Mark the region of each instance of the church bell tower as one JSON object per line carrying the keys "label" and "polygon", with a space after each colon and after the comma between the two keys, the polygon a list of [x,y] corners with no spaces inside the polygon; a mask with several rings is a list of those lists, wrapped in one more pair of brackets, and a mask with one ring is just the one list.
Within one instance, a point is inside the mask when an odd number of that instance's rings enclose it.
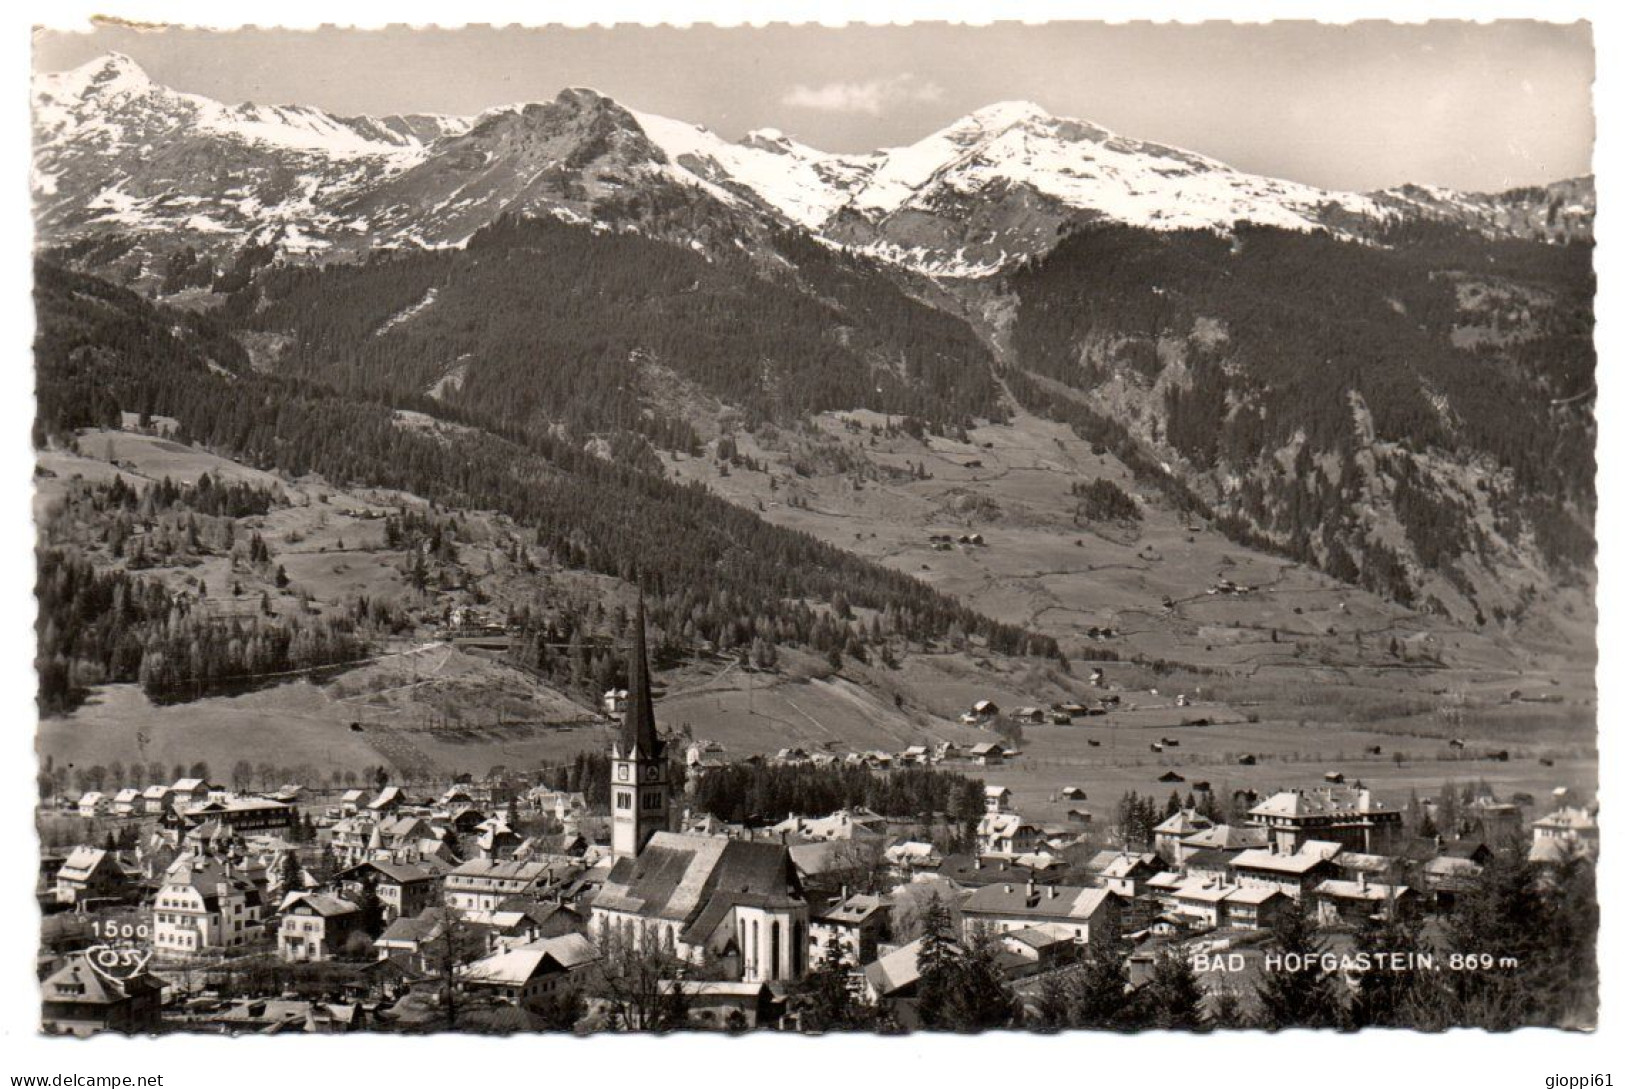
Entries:
{"label": "church bell tower", "polygon": [[670,787],[663,745],[656,730],[645,639],[645,613],[641,596],[637,608],[633,647],[629,663],[628,699],[620,735],[613,747],[610,788],[612,823],[611,847],[614,859],[635,858],[655,832],[669,829]]}

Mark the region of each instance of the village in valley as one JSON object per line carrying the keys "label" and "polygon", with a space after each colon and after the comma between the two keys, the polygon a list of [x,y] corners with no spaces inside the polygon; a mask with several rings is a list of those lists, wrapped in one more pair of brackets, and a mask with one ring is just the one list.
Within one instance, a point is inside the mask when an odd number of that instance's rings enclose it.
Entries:
{"label": "village in valley", "polygon": [[[329,779],[250,790],[251,767],[223,786],[199,766],[165,784],[102,783],[78,797],[47,798],[96,833],[41,858],[43,1020],[47,1033],[340,1033],[344,1032],[830,1029],[1344,1025],[1369,1007],[1372,965],[1399,962],[1504,981],[1531,967],[1504,950],[1463,948],[1462,910],[1497,911],[1494,895],[1563,895],[1560,883],[1588,880],[1599,838],[1595,804],[1565,797],[1502,799],[1484,782],[1441,783],[1441,792],[1396,806],[1338,773],[1266,794],[1244,789],[1226,797],[1170,771],[1167,801],[1131,793],[1096,812],[1085,779],[1054,792],[1067,818],[1054,824],[1025,817],[1000,779],[1024,758],[1008,739],[841,753],[795,747],[731,762],[721,745],[661,729],[639,609],[628,686],[603,693],[610,749],[548,770],[496,769],[442,783],[395,783],[383,766],[365,786]],[[777,807],[844,792],[844,805],[727,820],[703,808]],[[1025,721],[1088,721],[1090,705],[1015,708]],[[1283,995],[1269,978],[1290,955],[1319,975]],[[966,710],[965,723],[986,725],[1006,715],[988,699]],[[890,801],[887,815],[853,799],[853,786]],[[899,814],[898,797],[927,799]],[[1401,985],[1380,971],[1387,998]]]}
{"label": "village in valley", "polygon": [[[83,32],[36,31],[33,88],[32,500],[38,1026],[49,1036],[990,1032],[1597,1028],[1601,985],[1595,276],[1590,24],[1110,24],[579,28],[448,30],[134,28],[108,19]],[[1212,113],[1282,62],[1279,123]],[[1119,123],[1207,139],[1239,165],[1114,130]],[[1296,106],[1300,94],[1373,119],[1362,140]],[[1484,117],[1478,140],[1409,103],[1438,99]],[[1525,62],[1521,129],[1489,100]],[[906,54],[937,80],[859,69]],[[1564,155],[1523,153],[1534,137],[1563,139]],[[1072,46],[1135,70],[1121,82]]]}

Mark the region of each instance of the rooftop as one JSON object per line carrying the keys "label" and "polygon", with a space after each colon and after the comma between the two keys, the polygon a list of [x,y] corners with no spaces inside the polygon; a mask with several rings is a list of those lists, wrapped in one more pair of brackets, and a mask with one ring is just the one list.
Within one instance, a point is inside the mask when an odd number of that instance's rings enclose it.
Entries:
{"label": "rooftop", "polygon": [[1213,822],[1205,816],[1193,810],[1182,808],[1159,823],[1152,831],[1159,835],[1171,835],[1184,837],[1213,827]]}
{"label": "rooftop", "polygon": [[1103,889],[1053,885],[1043,886],[1012,882],[984,886],[971,894],[962,905],[961,912],[970,913],[1087,921],[1115,894]]}
{"label": "rooftop", "polygon": [[1316,889],[1318,896],[1374,902],[1385,901],[1391,897],[1407,896],[1411,890],[1407,887],[1375,882],[1365,882],[1346,880],[1327,880]]}
{"label": "rooftop", "polygon": [[1597,819],[1593,814],[1584,809],[1576,807],[1563,807],[1535,821],[1533,826],[1539,829],[1583,832],[1596,831],[1598,827]]}
{"label": "rooftop", "polygon": [[1319,787],[1308,790],[1279,791],[1249,811],[1251,816],[1264,818],[1275,817],[1299,819],[1314,817],[1362,817],[1378,811],[1391,811],[1382,803],[1373,799],[1370,791],[1364,787],[1339,785]]}
{"label": "rooftop", "polygon": [[475,859],[463,863],[448,872],[448,879],[472,879],[517,881],[529,883],[545,880],[550,870],[548,864],[538,861],[504,861],[488,859]]}
{"label": "rooftop", "polygon": [[925,939],[921,938],[910,942],[886,954],[864,967],[863,972],[867,983],[874,992],[882,997],[894,994],[918,981],[921,975],[918,960]]}
{"label": "rooftop", "polygon": [[568,934],[541,940],[496,953],[467,965],[461,973],[466,982],[518,986],[540,974],[569,971],[598,959],[599,952],[589,939],[580,934]]}
{"label": "rooftop", "polygon": [[108,1005],[122,1001],[133,994],[160,988],[162,984],[144,971],[125,980],[115,980],[94,970],[87,956],[79,955],[72,958],[64,965],[45,979],[41,985],[43,999],[48,1002],[66,1002]]}
{"label": "rooftop", "polygon": [[887,908],[881,897],[867,894],[854,894],[842,900],[838,900],[813,913],[812,918],[823,921],[848,924],[858,924],[866,921]]}
{"label": "rooftop", "polygon": [[326,918],[358,913],[360,908],[349,901],[328,894],[310,893],[291,893],[282,905],[281,909],[285,914],[301,904],[307,905],[317,914]]}
{"label": "rooftop", "polygon": [[637,858],[622,858],[613,863],[594,908],[696,924],[701,913],[720,896],[737,902],[744,897],[769,902],[800,902],[801,890],[787,847],[777,843],[754,842],[658,831]]}
{"label": "rooftop", "polygon": [[1184,846],[1190,848],[1232,851],[1267,846],[1269,835],[1267,829],[1226,824],[1220,824],[1196,831],[1184,839]]}
{"label": "rooftop", "polygon": [[1232,859],[1231,866],[1235,869],[1247,869],[1298,876],[1305,875],[1317,867],[1329,864],[1326,859],[1317,854],[1281,854],[1266,850],[1255,850],[1242,851]]}

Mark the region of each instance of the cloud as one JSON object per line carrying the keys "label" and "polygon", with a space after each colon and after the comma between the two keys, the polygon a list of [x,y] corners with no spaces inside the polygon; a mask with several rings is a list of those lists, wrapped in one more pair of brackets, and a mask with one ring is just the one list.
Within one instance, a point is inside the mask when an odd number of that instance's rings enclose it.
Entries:
{"label": "cloud", "polygon": [[888,107],[907,102],[931,102],[940,100],[945,90],[934,82],[917,80],[910,72],[895,76],[861,82],[833,82],[814,87],[799,84],[790,88],[780,100],[783,105],[830,112],[879,114]]}

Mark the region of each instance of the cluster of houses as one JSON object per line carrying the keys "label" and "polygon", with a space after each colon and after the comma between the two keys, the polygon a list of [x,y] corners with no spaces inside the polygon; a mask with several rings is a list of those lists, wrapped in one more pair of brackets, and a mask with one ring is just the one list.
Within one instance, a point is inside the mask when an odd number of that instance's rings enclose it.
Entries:
{"label": "cluster of houses", "polygon": [[[1011,790],[988,785],[972,851],[946,855],[927,841],[894,836],[888,819],[861,807],[812,816],[793,814],[767,828],[747,829],[675,811],[666,740],[656,729],[640,618],[621,728],[610,752],[608,843],[591,841],[584,796],[540,787],[517,792],[492,783],[455,785],[433,799],[414,799],[393,786],[306,808],[318,845],[293,842],[297,800],[240,798],[200,782],[175,784],[187,802],[166,806],[133,852],[76,847],[52,867],[48,899],[64,913],[48,918],[41,970],[46,1030],[79,1034],[102,1031],[338,1032],[442,1026],[449,993],[485,1028],[538,1028],[563,997],[574,995],[593,1018],[614,958],[627,952],[664,957],[660,989],[683,989],[696,1026],[795,1025],[797,985],[817,966],[839,957],[862,992],[909,1025],[920,978],[919,904],[935,895],[950,908],[964,941],[983,931],[996,937],[1001,968],[1016,979],[1073,963],[1103,933],[1145,942],[1266,929],[1295,901],[1325,924],[1351,924],[1413,904],[1443,903],[1470,887],[1501,841],[1494,836],[1443,843],[1425,859],[1405,857],[1401,815],[1359,786],[1332,784],[1262,797],[1236,826],[1181,808],[1156,825],[1144,850],[1091,850],[1076,831],[1040,827],[1015,812]],[[190,971],[254,954],[287,963],[349,966],[339,990],[307,999],[282,993],[229,999],[184,985]],[[1549,859],[1596,848],[1595,811],[1565,807],[1535,823],[1535,851]],[[99,920],[146,934],[151,960],[128,972],[104,963],[106,929]],[[697,742],[684,755],[690,763],[716,757],[716,748]],[[286,818],[262,824],[265,804],[288,810]]]}
{"label": "cluster of houses", "polygon": [[85,792],[73,807],[83,818],[123,818],[160,817],[173,810],[195,815],[212,806],[212,811],[244,827],[272,829],[285,826],[291,819],[292,805],[300,796],[302,788],[290,783],[265,796],[241,795],[200,778],[182,778],[171,784],[155,784],[145,787],[123,787],[111,793],[95,790]]}
{"label": "cluster of houses", "polygon": [[[673,821],[658,735],[634,729],[614,747],[611,844],[593,844],[577,831],[519,838],[498,818],[481,817],[467,791],[454,788],[432,802],[414,804],[394,791],[345,800],[323,815],[335,869],[320,879],[284,856],[295,848],[263,834],[183,832],[158,877],[149,913],[156,970],[270,946],[284,962],[363,961],[401,998],[392,1006],[367,993],[302,1001],[276,997],[220,1002],[192,996],[160,1012],[158,975],[122,981],[99,974],[84,953],[61,958],[46,977],[45,1019],[58,1032],[155,1030],[335,1032],[410,1025],[411,982],[438,978],[452,926],[464,935],[453,970],[462,994],[512,1012],[517,1027],[565,990],[589,990],[608,947],[660,948],[707,971],[692,983],[691,1017],[719,1025],[794,1024],[794,985],[819,963],[839,956],[869,1000],[888,1003],[906,1025],[918,987],[920,939],[897,941],[898,906],[934,894],[953,907],[966,942],[979,927],[996,936],[1002,969],[1016,979],[1070,964],[1103,932],[1149,942],[1267,930],[1293,901],[1326,925],[1352,925],[1408,906],[1445,905],[1474,883],[1506,827],[1480,823],[1484,836],[1445,842],[1426,860],[1404,855],[1400,816],[1360,787],[1330,785],[1261,798],[1238,826],[1181,808],[1156,825],[1146,849],[1078,852],[1078,835],[1040,826],[1013,811],[1011,790],[989,785],[973,851],[947,856],[930,843],[893,836],[887,818],[862,808],[788,818],[751,831],[702,817]],[[58,869],[59,889],[88,903],[126,904],[131,873],[112,852],[81,846]],[[1595,812],[1566,806],[1534,823],[1536,857],[1596,851]],[[521,798],[524,808],[574,822],[584,810],[581,796],[537,788]],[[369,936],[364,906],[370,901],[383,929]]]}
{"label": "cluster of houses", "polygon": [[[934,551],[950,551],[957,545],[962,548],[985,547],[986,541],[982,534],[973,532],[956,535],[952,534],[932,534],[927,538]],[[972,465],[979,465],[979,462],[973,462]]]}
{"label": "cluster of houses", "polygon": [[[744,762],[777,766],[862,767],[881,771],[904,767],[919,767],[958,763],[985,766],[1002,764],[1006,760],[1020,755],[1021,749],[1003,741],[989,741],[966,745],[948,739],[927,744],[916,743],[895,751],[875,750],[851,751],[842,749],[839,742],[828,742],[822,747],[786,746],[767,756],[753,755],[745,758]],[[713,741],[703,739],[689,742],[684,750],[684,761],[690,772],[699,772],[724,766],[728,763],[723,746]]]}
{"label": "cluster of houses", "polygon": [[[1116,694],[1103,694],[1087,702],[1069,701],[1052,703],[1046,707],[1026,705],[1014,709],[1006,715],[1010,721],[1024,725],[1070,725],[1080,718],[1103,715],[1121,706],[1121,697]],[[976,702],[959,716],[961,724],[976,727],[987,727],[1003,714],[998,704],[991,700],[984,699]],[[1100,671],[1096,670],[1095,684],[1099,685],[1098,676]]]}
{"label": "cluster of houses", "polygon": [[[1244,825],[1221,824],[1192,809],[1178,809],[1156,826],[1146,850],[1108,849],[1081,860],[1050,852],[1042,829],[1011,811],[1009,790],[988,786],[986,812],[978,827],[978,856],[969,860],[941,857],[924,844],[902,843],[886,848],[885,859],[901,882],[936,882],[956,904],[967,929],[984,925],[999,937],[1006,972],[1014,977],[1071,960],[1104,927],[1137,943],[1237,935],[1271,928],[1289,904],[1297,904],[1321,925],[1350,927],[1412,908],[1447,909],[1458,895],[1473,886],[1490,858],[1516,841],[1517,828],[1506,825],[1505,805],[1487,797],[1474,800],[1463,823],[1474,834],[1440,841],[1420,852],[1403,836],[1401,815],[1358,786],[1330,785],[1275,793],[1252,806]],[[1575,853],[1594,856],[1597,844],[1596,810],[1565,807],[1534,822],[1533,860],[1552,861]],[[878,997],[907,997],[918,980],[917,942],[889,950],[864,969],[871,993]]]}

